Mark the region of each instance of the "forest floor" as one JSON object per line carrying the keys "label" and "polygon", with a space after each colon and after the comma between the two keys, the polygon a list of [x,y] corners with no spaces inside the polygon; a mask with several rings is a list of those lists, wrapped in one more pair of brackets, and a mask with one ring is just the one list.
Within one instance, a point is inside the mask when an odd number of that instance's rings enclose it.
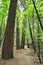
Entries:
{"label": "forest floor", "polygon": [[[6,60],[2,60],[0,57],[0,65],[43,65],[39,63],[38,58],[35,54],[34,56],[33,50],[29,48],[30,49],[26,49],[22,50],[24,49],[18,50],[14,50],[14,58],[12,59]],[[0,52],[0,54],[1,54],[1,53]]]}

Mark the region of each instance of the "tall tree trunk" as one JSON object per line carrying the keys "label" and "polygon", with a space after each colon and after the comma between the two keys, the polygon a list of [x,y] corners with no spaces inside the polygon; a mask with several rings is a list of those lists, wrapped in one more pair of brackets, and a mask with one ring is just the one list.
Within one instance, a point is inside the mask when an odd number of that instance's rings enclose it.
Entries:
{"label": "tall tree trunk", "polygon": [[17,17],[17,23],[16,34],[16,48],[17,50],[20,49],[20,41],[19,30],[19,22]]}
{"label": "tall tree trunk", "polygon": [[22,33],[21,44],[21,48],[24,49],[25,41],[25,33],[26,21],[23,22]]}
{"label": "tall tree trunk", "polygon": [[42,30],[43,30],[43,25],[42,25],[40,17],[37,9],[35,4],[36,4],[34,0],[32,0],[34,6],[37,16],[39,22]]}
{"label": "tall tree trunk", "polygon": [[24,49],[25,41],[25,33],[23,27],[22,29],[22,33],[21,44],[21,48]]}
{"label": "tall tree trunk", "polygon": [[29,22],[29,27],[31,39],[32,40],[32,44],[34,51],[35,54],[35,48],[33,36],[32,31],[30,24]]}
{"label": "tall tree trunk", "polygon": [[2,49],[2,58],[7,59],[13,58],[13,50],[14,38],[14,30],[15,20],[16,10],[17,4],[17,0],[10,0],[10,6],[8,16],[7,24],[6,28],[5,33],[4,41]]}
{"label": "tall tree trunk", "polygon": [[41,63],[40,51],[40,31],[39,22],[38,24],[38,38],[37,36],[38,40],[38,54],[39,62]]}
{"label": "tall tree trunk", "polygon": [[42,64],[43,62],[43,42],[41,42],[42,44]]}
{"label": "tall tree trunk", "polygon": [[2,19],[0,26],[0,46],[1,48],[2,38],[2,32],[3,20],[3,16]]}
{"label": "tall tree trunk", "polygon": [[27,46],[29,49],[29,42],[27,37]]}
{"label": "tall tree trunk", "polygon": [[35,40],[34,29],[34,9],[33,7],[32,18],[32,25],[33,35],[34,47],[34,55],[36,52],[36,47]]}

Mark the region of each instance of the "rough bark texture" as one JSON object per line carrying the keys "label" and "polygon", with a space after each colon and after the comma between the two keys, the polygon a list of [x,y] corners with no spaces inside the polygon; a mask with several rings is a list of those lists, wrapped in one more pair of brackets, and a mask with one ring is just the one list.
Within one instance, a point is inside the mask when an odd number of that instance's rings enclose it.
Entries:
{"label": "rough bark texture", "polygon": [[7,24],[6,28],[5,33],[4,41],[2,49],[2,58],[7,59],[13,58],[13,50],[14,38],[14,30],[15,18],[16,12],[17,0],[10,0],[10,6],[8,15]]}
{"label": "rough bark texture", "polygon": [[20,49],[20,41],[19,30],[19,22],[17,17],[17,23],[16,34],[16,48],[17,50]]}

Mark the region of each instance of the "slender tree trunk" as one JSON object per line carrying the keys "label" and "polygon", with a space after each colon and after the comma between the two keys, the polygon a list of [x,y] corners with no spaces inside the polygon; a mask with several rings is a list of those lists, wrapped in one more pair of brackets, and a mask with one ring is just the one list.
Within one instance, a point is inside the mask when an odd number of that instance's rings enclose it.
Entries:
{"label": "slender tree trunk", "polygon": [[2,58],[7,59],[13,58],[13,50],[14,38],[14,30],[15,20],[16,10],[17,4],[17,0],[10,0],[10,6],[8,16],[7,24],[6,28],[5,33],[4,41],[2,49]]}
{"label": "slender tree trunk", "polygon": [[1,48],[2,37],[1,39],[2,31],[2,26],[0,24],[0,46]]}
{"label": "slender tree trunk", "polygon": [[31,39],[32,40],[32,44],[34,47],[33,42],[33,37],[31,27],[29,22],[29,27]]}
{"label": "slender tree trunk", "polygon": [[25,41],[25,33],[23,27],[22,29],[22,35],[21,44],[21,48],[24,49]]}
{"label": "slender tree trunk", "polygon": [[25,41],[25,31],[26,25],[26,21],[23,22],[22,33],[21,44],[21,48],[24,49]]}
{"label": "slender tree trunk", "polygon": [[2,19],[0,26],[0,46],[1,48],[2,38],[2,30],[3,20],[3,16]]}
{"label": "slender tree trunk", "polygon": [[20,41],[19,30],[19,22],[17,17],[17,23],[16,34],[16,48],[17,50],[20,49]]}
{"label": "slender tree trunk", "polygon": [[42,64],[43,62],[43,42],[41,42],[42,44]]}
{"label": "slender tree trunk", "polygon": [[43,30],[43,25],[42,25],[40,17],[37,9],[35,4],[36,4],[34,0],[32,0],[34,6],[37,16],[38,19],[42,30]]}
{"label": "slender tree trunk", "polygon": [[27,46],[29,49],[29,42],[27,37]]}
{"label": "slender tree trunk", "polygon": [[39,25],[38,23],[38,55],[39,61],[41,64],[41,60],[40,51],[40,34],[39,36],[40,32]]}
{"label": "slender tree trunk", "polygon": [[34,55],[36,52],[36,47],[35,40],[34,29],[34,10],[33,8],[32,17],[32,25],[33,35],[34,47]]}
{"label": "slender tree trunk", "polygon": [[31,39],[32,40],[32,44],[34,51],[35,54],[35,48],[33,36],[30,24],[29,22],[29,27]]}

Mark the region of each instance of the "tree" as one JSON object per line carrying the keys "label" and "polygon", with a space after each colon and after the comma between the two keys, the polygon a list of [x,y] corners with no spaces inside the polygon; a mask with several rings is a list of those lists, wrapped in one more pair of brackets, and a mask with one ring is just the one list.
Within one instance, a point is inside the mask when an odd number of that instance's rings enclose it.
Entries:
{"label": "tree", "polygon": [[19,30],[19,22],[17,17],[17,23],[16,34],[16,48],[17,50],[20,49],[20,41]]}
{"label": "tree", "polygon": [[24,49],[25,41],[25,31],[26,25],[26,21],[23,21],[22,33],[21,44],[21,48]]}
{"label": "tree", "polygon": [[36,48],[34,42],[32,31],[30,24],[29,22],[29,27],[31,39],[32,41],[32,45],[34,50],[34,54],[36,52]]}
{"label": "tree", "polygon": [[35,4],[34,0],[32,0],[33,2],[33,3],[37,16],[38,19],[42,30],[43,30],[43,25],[42,25],[40,17],[37,9]]}
{"label": "tree", "polygon": [[35,39],[34,28],[34,23],[35,25],[34,21],[35,23],[34,18],[34,9],[33,7],[32,16],[32,24],[33,36],[34,48],[34,53],[36,53],[36,48]]}
{"label": "tree", "polygon": [[39,61],[41,64],[41,60],[40,51],[41,48],[40,47],[40,31],[39,22],[38,25],[38,37],[37,35],[38,39],[38,55]]}
{"label": "tree", "polygon": [[17,4],[17,0],[10,0],[10,6],[8,15],[7,24],[5,32],[4,43],[3,41],[2,54],[2,58],[7,59],[13,58],[13,50],[14,38],[14,30],[15,20],[16,10]]}
{"label": "tree", "polygon": [[29,42],[27,37],[27,46],[29,49]]}

